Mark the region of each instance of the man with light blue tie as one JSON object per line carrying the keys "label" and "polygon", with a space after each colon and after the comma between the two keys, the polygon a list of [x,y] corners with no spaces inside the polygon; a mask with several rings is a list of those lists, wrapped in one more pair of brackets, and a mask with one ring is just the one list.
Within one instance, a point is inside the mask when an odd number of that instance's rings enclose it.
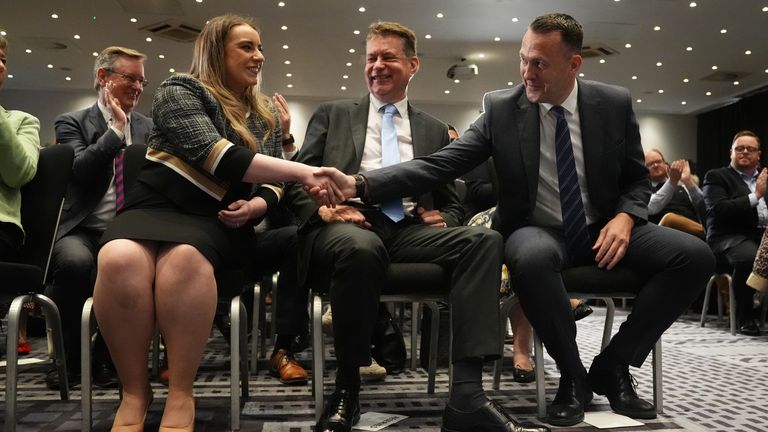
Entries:
{"label": "man with light blue tie", "polygon": [[[437,186],[423,195],[385,201],[374,207],[356,199],[333,208],[317,207],[298,186],[289,192],[292,208],[300,220],[299,276],[302,286],[327,287],[332,305],[335,352],[338,362],[335,392],[330,397],[314,431],[349,431],[359,418],[360,410],[358,395],[360,384],[359,367],[370,364],[371,333],[377,313],[382,281],[389,262],[430,262],[439,264],[452,272],[451,285],[445,287],[452,304],[454,377],[450,400],[445,413],[444,430],[452,432],[475,430],[494,431],[542,431],[546,428],[519,426],[495,403],[487,398],[482,390],[481,375],[483,361],[497,358],[500,354],[498,297],[502,248],[501,237],[497,232],[477,227],[461,227],[461,206],[452,183]],[[311,118],[297,161],[316,166],[333,166],[346,173],[366,172],[432,153],[450,142],[447,125],[410,105],[406,95],[409,82],[419,69],[415,35],[411,30],[397,23],[377,22],[370,26],[367,38],[365,77],[370,93],[360,100],[334,102],[321,105]]]}

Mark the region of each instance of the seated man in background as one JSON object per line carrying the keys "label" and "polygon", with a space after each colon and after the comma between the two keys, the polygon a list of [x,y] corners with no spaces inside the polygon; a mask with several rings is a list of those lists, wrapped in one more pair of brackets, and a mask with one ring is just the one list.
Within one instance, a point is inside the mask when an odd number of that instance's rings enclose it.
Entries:
{"label": "seated man in background", "polygon": [[[70,384],[76,384],[80,361],[80,322],[82,307],[86,299],[92,295],[99,238],[123,204],[122,183],[117,188],[115,180],[116,170],[122,176],[122,148],[132,144],[146,144],[152,125],[152,120],[134,110],[147,83],[144,73],[144,54],[129,48],[113,46],[105,49],[97,56],[94,66],[94,87],[99,95],[95,104],[83,110],[62,114],[55,120],[56,143],[74,147],[73,173],[68,186],[59,228],[51,260],[51,285],[46,293],[57,305],[61,313],[66,357]],[[117,383],[106,346],[99,336],[94,346],[93,383],[98,387],[114,387]],[[58,376],[53,368],[47,375],[46,382],[49,388],[58,388]]]}
{"label": "seated man in background", "polygon": [[755,290],[746,285],[746,281],[752,269],[762,234],[768,224],[768,208],[765,201],[767,169],[760,169],[760,140],[754,132],[745,129],[735,134],[730,149],[730,165],[709,171],[705,176],[703,191],[706,207],[707,241],[715,253],[723,256],[733,268],[732,282],[736,306],[736,329],[741,335],[756,336],[760,335],[760,330],[754,318],[753,301]]}
{"label": "seated man in background", "polygon": [[695,182],[692,176],[689,162],[685,160],[677,160],[668,166],[661,152],[657,149],[652,149],[645,153],[645,165],[648,169],[651,182],[652,194],[648,204],[649,221],[655,223],[664,225],[699,237],[704,239],[704,229],[701,222],[706,211],[702,191]]}

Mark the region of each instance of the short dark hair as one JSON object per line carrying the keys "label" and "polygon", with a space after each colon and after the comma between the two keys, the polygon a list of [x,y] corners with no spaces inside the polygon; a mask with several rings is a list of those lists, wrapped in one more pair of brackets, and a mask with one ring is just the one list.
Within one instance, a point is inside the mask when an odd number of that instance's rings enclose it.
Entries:
{"label": "short dark hair", "polygon": [[571,53],[580,54],[582,49],[583,39],[583,29],[580,23],[575,19],[569,15],[562,13],[553,13],[537,17],[529,26],[529,30],[539,34],[547,34],[555,31],[560,33],[563,42],[567,47]]}
{"label": "short dark hair", "polygon": [[756,133],[755,133],[750,130],[743,130],[738,132],[734,135],[734,136],[732,140],[732,144],[739,138],[745,136],[754,138],[757,142],[759,147],[760,145],[760,140]]}
{"label": "short dark hair", "polygon": [[366,39],[367,41],[377,36],[387,36],[391,35],[401,37],[403,40],[403,48],[404,52],[407,57],[412,57],[416,55],[416,36],[413,30],[400,24],[395,22],[378,21],[371,24],[368,29],[368,33]]}

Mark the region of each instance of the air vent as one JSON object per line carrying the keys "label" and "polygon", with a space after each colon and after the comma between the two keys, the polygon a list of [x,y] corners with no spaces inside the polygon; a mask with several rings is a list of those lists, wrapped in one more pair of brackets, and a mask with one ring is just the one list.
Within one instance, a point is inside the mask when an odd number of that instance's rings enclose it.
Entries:
{"label": "air vent", "polygon": [[179,42],[191,42],[196,39],[201,30],[190,25],[182,23],[177,20],[167,20],[140,28],[151,33],[158,37],[161,37]]}
{"label": "air vent", "polygon": [[590,58],[610,56],[619,53],[616,49],[611,48],[604,44],[598,43],[587,45],[583,46],[581,54],[582,58]]}
{"label": "air vent", "polygon": [[711,74],[701,78],[701,80],[705,81],[724,82],[731,82],[735,81],[740,80],[751,74],[747,72],[740,72],[719,70]]}

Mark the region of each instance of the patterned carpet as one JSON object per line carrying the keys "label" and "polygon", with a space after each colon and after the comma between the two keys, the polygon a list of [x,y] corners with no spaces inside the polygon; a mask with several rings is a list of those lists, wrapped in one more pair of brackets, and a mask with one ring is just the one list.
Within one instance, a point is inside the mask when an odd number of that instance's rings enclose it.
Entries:
{"label": "patterned carpet", "polygon": [[[712,322],[705,328],[699,327],[695,316],[681,318],[665,335],[663,346],[664,394],[664,414],[640,427],[621,428],[620,431],[768,431],[768,413],[766,409],[768,377],[768,336],[754,338],[729,335],[724,322]],[[363,385],[361,410],[402,414],[409,418],[384,429],[388,431],[439,431],[442,411],[447,395],[447,370],[438,371],[436,395],[426,395],[426,372],[420,369],[388,377],[384,382]],[[251,397],[243,406],[242,431],[299,432],[311,431],[314,424],[314,408],[310,386],[289,387],[282,385],[265,372],[266,360],[262,360],[250,383]],[[18,431],[79,431],[81,423],[79,386],[72,392],[70,401],[58,401],[58,394],[47,390],[44,383],[45,364],[23,366],[19,382]],[[217,332],[210,342],[195,389],[197,396],[196,431],[224,431],[229,429],[228,360],[225,344]],[[520,420],[535,420],[535,384],[518,384],[513,381],[511,371],[511,353],[508,345],[501,390],[488,392]],[[578,323],[579,341],[585,366],[589,364],[599,348],[604,310],[596,307],[596,312]],[[117,391],[96,391],[94,405],[94,431],[109,431],[117,402]],[[160,420],[166,388],[153,382],[155,399],[148,416],[147,431],[156,431]],[[652,395],[650,362],[642,368],[632,371],[639,383],[638,394],[651,400]],[[547,394],[550,401],[556,390],[558,373],[552,360],[546,356],[545,362]],[[597,395],[589,411],[606,411],[610,409],[605,398]],[[556,429],[560,431],[594,431],[596,427],[583,423],[574,427]],[[4,401],[5,368],[0,370],[0,401]],[[45,340],[34,340],[34,353],[44,353]],[[491,389],[491,369],[487,368],[484,378],[486,388]],[[305,352],[298,357],[309,369],[311,357]],[[325,371],[325,383],[333,383],[333,372]],[[326,358],[332,356],[331,344],[326,344]],[[623,314],[618,313],[617,322],[623,321]]]}

